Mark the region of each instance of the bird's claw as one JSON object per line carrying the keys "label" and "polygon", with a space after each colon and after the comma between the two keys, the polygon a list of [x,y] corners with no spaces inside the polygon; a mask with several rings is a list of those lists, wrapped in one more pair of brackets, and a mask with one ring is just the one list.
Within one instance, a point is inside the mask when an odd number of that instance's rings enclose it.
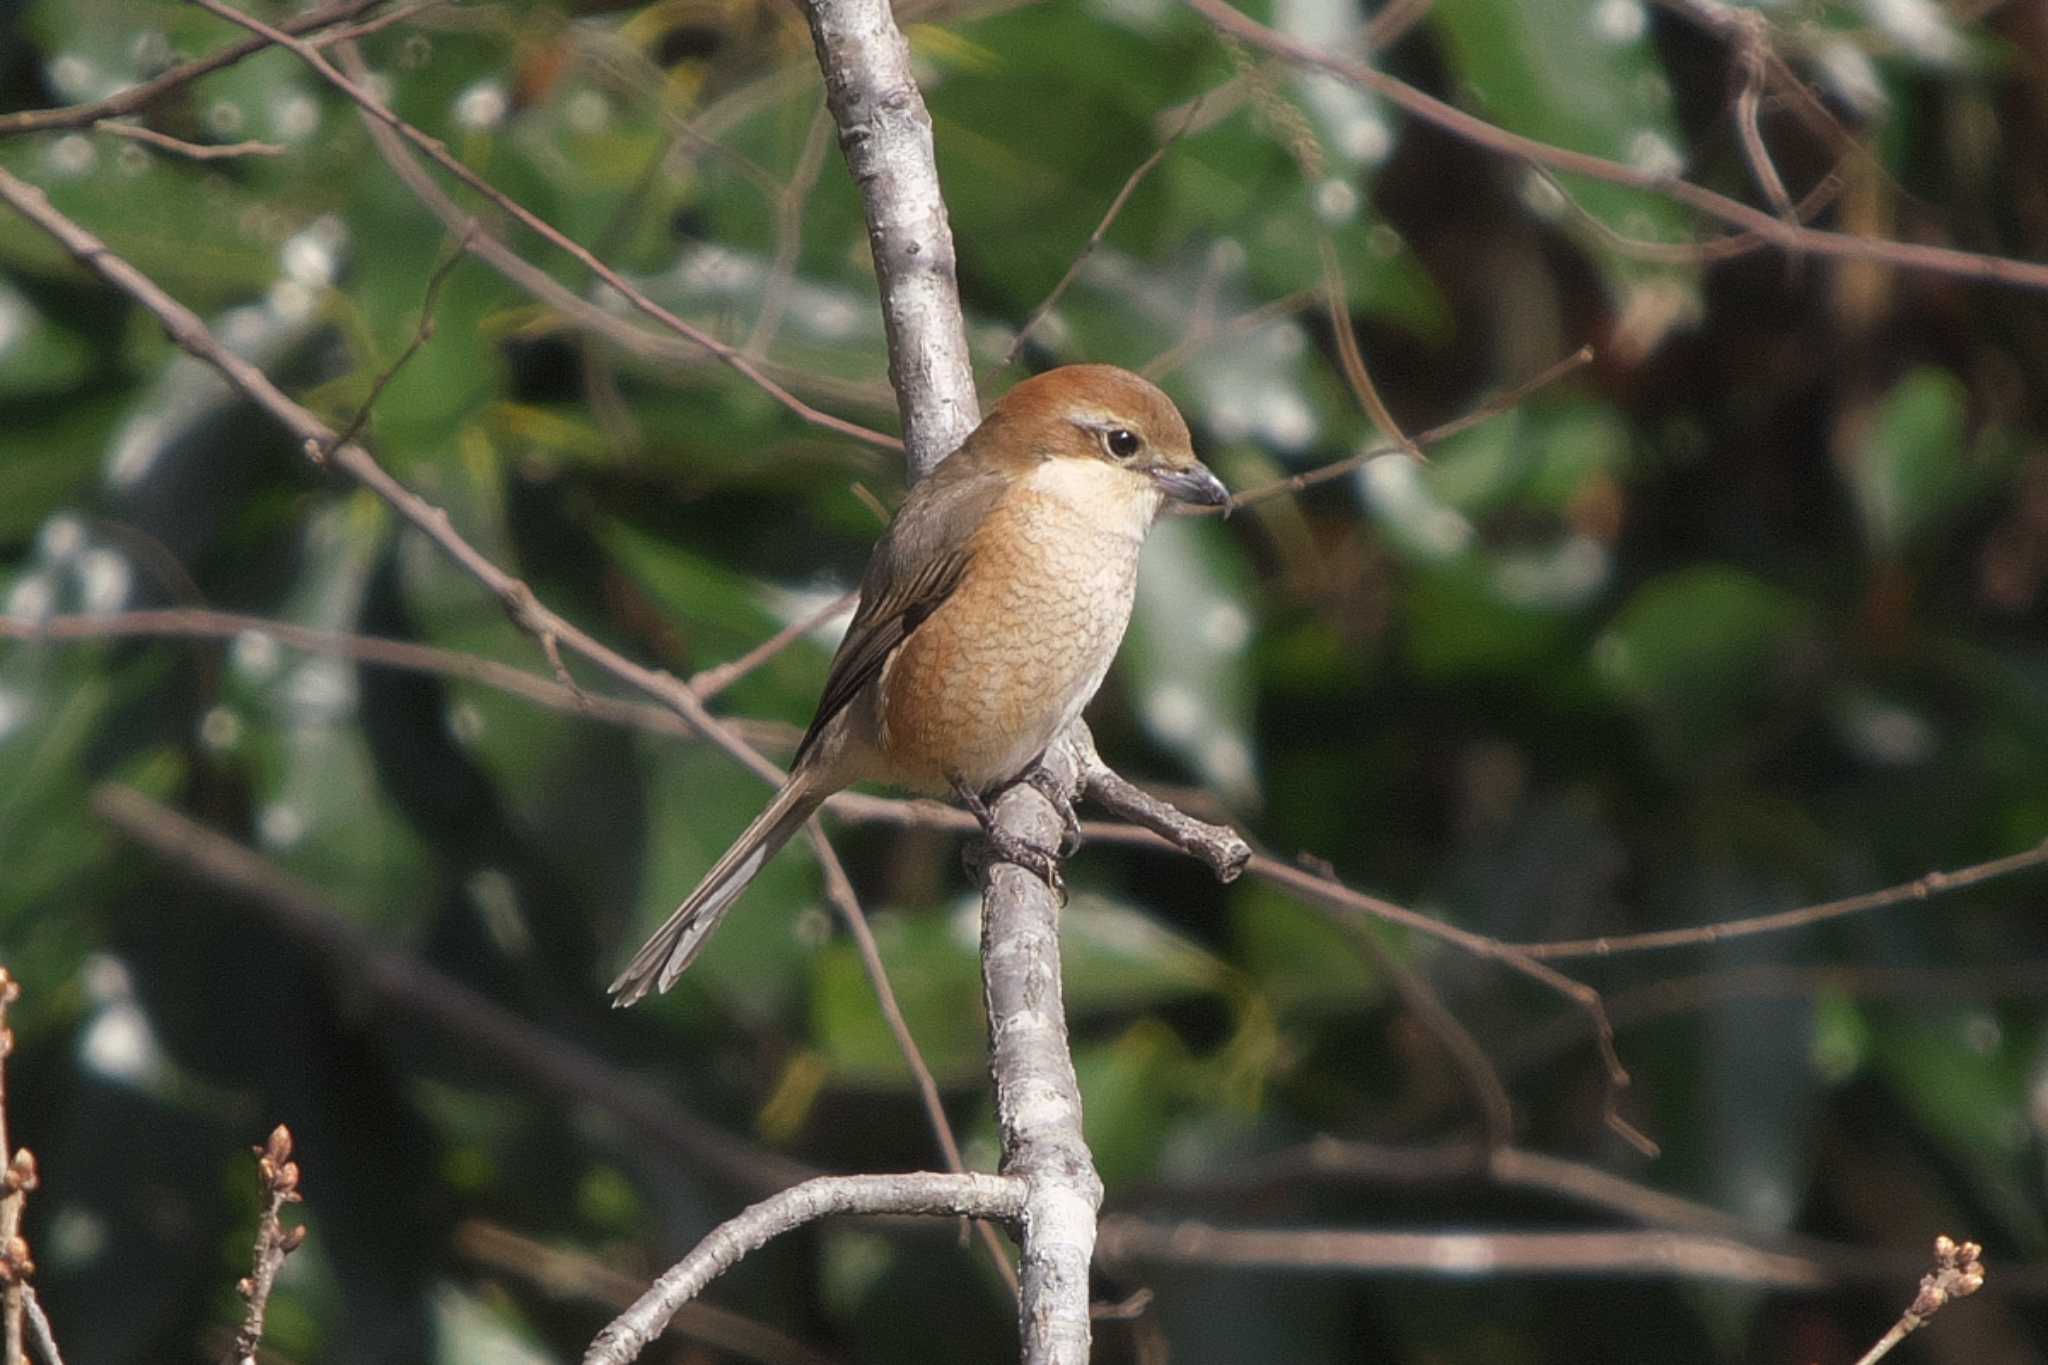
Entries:
{"label": "bird's claw", "polygon": [[1061,816],[1063,828],[1060,856],[1064,858],[1071,857],[1083,844],[1083,835],[1080,822],[1072,798],[1043,766],[1034,766],[1021,779],[1042,794]]}
{"label": "bird's claw", "polygon": [[955,793],[980,824],[983,838],[969,844],[963,852],[963,860],[971,873],[978,875],[994,863],[1010,863],[1044,880],[1063,908],[1068,900],[1060,856],[1029,842],[999,825],[987,802],[964,783],[954,782]]}
{"label": "bird's claw", "polygon": [[1054,854],[1000,828],[986,828],[983,838],[973,841],[963,852],[963,859],[970,871],[978,875],[994,864],[1007,863],[1021,868],[1044,881],[1064,908],[1069,899],[1060,859]]}

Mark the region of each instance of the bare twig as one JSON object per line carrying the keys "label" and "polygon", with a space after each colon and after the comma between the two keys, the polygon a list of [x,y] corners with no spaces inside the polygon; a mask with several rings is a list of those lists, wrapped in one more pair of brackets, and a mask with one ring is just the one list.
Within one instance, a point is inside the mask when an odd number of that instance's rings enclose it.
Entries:
{"label": "bare twig", "polygon": [[1784,221],[1796,223],[1800,218],[1760,132],[1759,117],[1762,91],[1767,79],[1767,58],[1770,51],[1766,23],[1761,15],[1749,14],[1746,35],[1737,45],[1736,66],[1740,84],[1734,107],[1737,127],[1745,157],[1759,186],[1775,212]]}
{"label": "bare twig", "polygon": [[663,1331],[673,1314],[714,1278],[775,1237],[827,1216],[850,1214],[906,1214],[966,1216],[1010,1222],[1022,1216],[1025,1204],[1023,1183],[1016,1178],[988,1174],[913,1173],[817,1177],[748,1208],[712,1231],[691,1254],[659,1278],[634,1305],[600,1332],[584,1355],[585,1365],[626,1365]]}
{"label": "bare twig", "polygon": [[196,161],[211,161],[250,156],[273,157],[283,155],[288,149],[282,145],[252,140],[226,144],[200,144],[177,138],[142,125],[102,120],[94,126],[97,131],[145,144],[184,158]]}
{"label": "bare twig", "polygon": [[217,0],[190,0],[201,7],[291,50],[323,79],[356,103],[365,113],[398,134],[452,176],[559,249],[567,253],[619,293],[629,305],[717,357],[805,421],[869,443],[889,445],[892,438],[811,407],[773,379],[743,353],[654,302],[590,252],[484,179],[435,140],[400,118],[370,92],[337,69],[318,48]]}
{"label": "bare twig", "polygon": [[735,659],[703,669],[691,676],[689,685],[699,698],[707,700],[763,665],[801,638],[835,618],[851,610],[858,600],[858,592],[847,592],[811,614],[791,622]]}
{"label": "bare twig", "polygon": [[62,1354],[55,1339],[51,1322],[42,1307],[33,1285],[23,1285],[23,1296],[29,1340],[35,1347],[38,1355],[45,1365],[64,1365]]}
{"label": "bare twig", "polygon": [[469,243],[467,232],[453,250],[431,273],[425,290],[418,323],[408,343],[392,363],[377,376],[352,419],[332,440],[330,448],[352,442],[365,425],[373,408],[387,386],[413,357],[433,336],[436,328],[435,309],[442,287],[453,270],[463,259]]}
{"label": "bare twig", "polygon": [[[1762,235],[1748,231],[1728,233],[1690,242],[1653,241],[1624,234],[1580,203],[1558,176],[1546,168],[1532,165],[1529,170],[1543,180],[1559,197],[1574,222],[1598,238],[1605,247],[1628,258],[1662,264],[1700,265],[1738,259],[1771,245]],[[1806,223],[1839,199],[1846,183],[1838,171],[1822,178],[1791,209],[1794,220]]]}
{"label": "bare twig", "polygon": [[828,111],[821,103],[812,120],[791,178],[775,199],[777,250],[762,290],[756,320],[743,349],[749,356],[762,357],[767,353],[782,322],[791,285],[802,246],[805,206],[822,170],[832,124]]}
{"label": "bare twig", "polygon": [[1104,1262],[1121,1265],[1221,1266],[1241,1270],[1342,1272],[1482,1279],[1537,1275],[1584,1274],[1631,1278],[1679,1277],[1789,1289],[1816,1290],[1834,1281],[1828,1271],[1805,1257],[1759,1249],[1728,1239],[1688,1233],[1649,1231],[1439,1233],[1349,1230],[1223,1229],[1192,1221],[1164,1222],[1114,1215],[1103,1220],[1099,1245]]}
{"label": "bare twig", "polygon": [[[87,126],[136,113],[171,92],[272,46],[271,39],[256,36],[168,70],[149,80],[90,103],[0,115],[0,136]],[[344,22],[385,2],[381,0],[351,0],[284,19],[279,27],[292,34],[306,34]]]}
{"label": "bare twig", "polygon": [[1262,856],[1253,858],[1249,871],[1293,889],[1314,903],[1345,914],[1361,914],[1404,926],[1458,946],[1479,957],[1490,959],[1555,991],[1582,1011],[1592,1026],[1595,1045],[1608,1077],[1603,1116],[1609,1129],[1646,1155],[1656,1155],[1658,1145],[1620,1113],[1619,1097],[1631,1081],[1616,1049],[1613,1030],[1598,991],[1536,960],[1516,947],[1445,923],[1411,909],[1346,888],[1331,875],[1307,871]]}
{"label": "bare twig", "polygon": [[[1590,362],[1595,354],[1590,346],[1584,346],[1529,378],[1499,392],[1471,412],[1415,435],[1413,444],[1423,447],[1431,446],[1513,409],[1531,394],[1558,381]],[[1332,463],[1258,487],[1233,494],[1230,505],[1232,510],[1291,493],[1295,494],[1353,472],[1382,455],[1395,453],[1403,448],[1395,445],[1381,445]]]}
{"label": "bare twig", "polygon": [[1481,1044],[1450,1010],[1419,970],[1395,958],[1369,926],[1346,919],[1342,924],[1376,971],[1387,979],[1411,1017],[1436,1040],[1443,1054],[1451,1061],[1482,1120],[1487,1151],[1507,1151],[1514,1138],[1514,1115],[1511,1099],[1497,1071]]}
{"label": "bare twig", "polygon": [[[1090,1267],[1102,1187],[1081,1129],[1080,1095],[1065,1030],[1055,896],[1045,881],[1015,865],[993,861],[983,869],[982,965],[1003,1170],[1019,1183],[1021,1242],[1020,1336],[1024,1365],[1083,1365],[1090,1351]],[[955,280],[953,244],[933,153],[930,121],[910,69],[909,48],[885,0],[810,0],[807,14],[841,144],[864,204],[911,477],[922,477],[961,442],[977,422],[978,406]],[[1020,782],[996,800],[995,819],[1011,837],[1044,848],[1058,848],[1063,820],[1041,786]],[[1078,754],[1065,736],[1055,740],[1043,762],[1044,783],[1070,800],[1080,782]]]}
{"label": "bare twig", "polygon": [[433,506],[391,475],[358,443],[333,444],[335,433],[315,415],[283,393],[257,366],[223,346],[199,318],[85,229],[56,210],[42,191],[0,168],[0,198],[58,240],[74,256],[158,317],[177,346],[215,368],[230,384],[298,437],[309,460],[332,465],[360,481],[438,545],[453,561],[497,597],[517,626],[539,639],[551,637],[619,679],[667,703],[719,747],[768,782],[780,783],[782,772],[718,723],[683,682],[635,663],[541,604],[526,583],[500,568],[459,533],[444,509]]}
{"label": "bare twig", "polygon": [[1069,734],[1080,762],[1082,792],[1107,809],[1156,834],[1174,846],[1208,864],[1220,882],[1234,881],[1253,857],[1251,848],[1234,829],[1196,820],[1170,804],[1152,796],[1111,769],[1096,750],[1091,732],[1084,722],[1078,722]]}
{"label": "bare twig", "polygon": [[[182,638],[224,640],[255,634],[296,650],[475,683],[554,710],[682,739],[702,739],[704,733],[669,707],[576,691],[534,673],[475,654],[413,642],[314,629],[271,618],[188,608],[57,616],[31,620],[0,615],[0,640],[79,642],[126,638]],[[801,733],[788,724],[726,717],[718,723],[736,737],[753,746],[793,747]],[[686,685],[696,689],[700,673]]]}
{"label": "bare twig", "polygon": [[1203,99],[1199,96],[1187,104],[1185,113],[1175,128],[1129,175],[1097,225],[1060,279],[1046,297],[1029,315],[997,366],[999,371],[1015,363],[1033,330],[1058,303],[1138,188],[1187,132],[1202,107]]}
{"label": "bare twig", "polygon": [[[935,1080],[901,1010],[880,955],[880,951],[855,892],[817,817],[810,819],[805,830],[819,858],[827,892],[853,939],[876,994],[878,1007],[910,1071],[949,1172],[959,1175],[967,1170]],[[1015,1295],[1019,1287],[1015,1271],[991,1223],[976,1219],[975,1227],[999,1275]]]}
{"label": "bare twig", "polygon": [[1301,289],[1220,322],[1201,317],[1188,329],[1180,340],[1142,365],[1138,372],[1147,378],[1156,380],[1176,370],[1201,349],[1227,337],[1256,331],[1280,319],[1302,311],[1317,302],[1321,296],[1320,289]]}
{"label": "bare twig", "polygon": [[1980,1246],[1972,1242],[1957,1243],[1943,1234],[1934,1243],[1935,1268],[1922,1278],[1916,1298],[1882,1338],[1858,1360],[1857,1365],[1874,1365],[1909,1334],[1925,1325],[1930,1318],[1951,1300],[1974,1294],[1983,1286],[1985,1279]]}
{"label": "bare twig", "polygon": [[[529,1237],[502,1225],[472,1218],[455,1226],[452,1242],[458,1254],[473,1263],[519,1279],[553,1298],[598,1302],[615,1312],[628,1308],[644,1290],[644,1282],[619,1271],[595,1258]],[[695,1301],[683,1305],[667,1327],[671,1336],[684,1337],[763,1365],[838,1365],[837,1360],[767,1324],[710,1303]]]}
{"label": "bare twig", "polygon": [[20,996],[19,985],[5,967],[0,967],[0,1339],[4,1339],[5,1362],[14,1365],[24,1359],[24,1323],[27,1281],[35,1270],[27,1241],[20,1234],[26,1197],[38,1184],[36,1160],[27,1148],[10,1149],[7,1122],[6,1065],[15,1043],[7,1015]]}
{"label": "bare twig", "polygon": [[979,422],[979,410],[957,289],[953,240],[938,180],[930,118],[912,72],[909,47],[886,3],[875,0],[811,0],[806,11],[840,144],[862,200],[882,304],[891,380],[897,396],[911,478],[921,477],[958,446]]}
{"label": "bare twig", "polygon": [[284,1204],[302,1202],[299,1190],[300,1168],[293,1158],[293,1140],[288,1127],[279,1123],[262,1146],[254,1148],[266,1199],[254,1243],[252,1273],[238,1284],[238,1290],[248,1303],[243,1324],[235,1335],[231,1360],[236,1365],[256,1365],[256,1354],[263,1335],[267,1308],[277,1276],[289,1254],[304,1244],[308,1229],[303,1222],[287,1229],[280,1217]]}
{"label": "bare twig", "polygon": [[1785,222],[1767,213],[1684,179],[1560,147],[1498,127],[1359,61],[1329,53],[1250,19],[1222,0],[1187,0],[1194,9],[1224,33],[1300,64],[1316,67],[1376,93],[1411,114],[1472,144],[1513,158],[1663,196],[1709,216],[1753,232],[1782,249],[1868,262],[2035,290],[2048,290],[2048,264],[1985,255],[1953,248],[1856,236]]}
{"label": "bare twig", "polygon": [[1428,463],[1415,440],[1411,439],[1396,421],[1378,391],[1365,364],[1350,315],[1346,282],[1334,243],[1325,233],[1319,242],[1323,270],[1327,312],[1342,371],[1360,406],[1387,438],[1417,461]]}
{"label": "bare twig", "polygon": [[1911,881],[1879,891],[1797,909],[1688,928],[1584,939],[1504,945],[1508,950],[1532,959],[1551,960],[1579,957],[1605,957],[1626,953],[1719,943],[1731,939],[1789,930],[1838,918],[1944,895],[2048,863],[2048,840],[2032,849],[1950,872],[1933,871]]}

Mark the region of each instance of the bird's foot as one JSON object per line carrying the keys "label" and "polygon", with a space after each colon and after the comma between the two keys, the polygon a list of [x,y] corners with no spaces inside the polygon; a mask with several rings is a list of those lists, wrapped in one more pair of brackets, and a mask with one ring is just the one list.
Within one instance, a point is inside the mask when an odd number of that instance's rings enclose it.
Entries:
{"label": "bird's foot", "polygon": [[1061,858],[1071,857],[1083,844],[1083,833],[1071,794],[1062,787],[1043,766],[1033,765],[1020,780],[1030,785],[1044,796],[1060,815],[1064,827],[1060,853]]}
{"label": "bird's foot", "polygon": [[983,838],[970,844],[962,855],[970,871],[978,874],[994,863],[1009,863],[1024,869],[1044,881],[1064,907],[1068,898],[1060,859],[1056,854],[1029,842],[999,825],[987,802],[963,782],[955,781],[953,786],[955,793],[981,826]]}

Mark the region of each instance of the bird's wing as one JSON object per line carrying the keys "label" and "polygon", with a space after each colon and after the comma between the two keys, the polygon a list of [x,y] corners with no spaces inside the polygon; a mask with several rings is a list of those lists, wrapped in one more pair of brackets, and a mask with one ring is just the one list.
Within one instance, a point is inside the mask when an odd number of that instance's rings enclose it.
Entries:
{"label": "bird's wing", "polygon": [[975,457],[973,440],[944,462],[915,487],[877,546],[863,579],[860,604],[835,656],[814,718],[795,755],[799,765],[824,729],[881,672],[889,657],[958,587],[972,558],[973,535],[1009,481]]}

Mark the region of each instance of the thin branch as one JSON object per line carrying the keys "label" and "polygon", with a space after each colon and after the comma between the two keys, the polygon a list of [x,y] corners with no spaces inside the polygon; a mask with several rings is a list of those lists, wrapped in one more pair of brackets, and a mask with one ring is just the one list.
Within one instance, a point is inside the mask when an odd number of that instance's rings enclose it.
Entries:
{"label": "thin branch", "polygon": [[[1557,194],[1575,223],[1599,239],[1606,248],[1628,258],[1662,264],[1691,266],[1730,261],[1766,248],[1772,244],[1757,233],[1745,231],[1725,234],[1688,242],[1653,241],[1624,234],[1580,203],[1556,174],[1542,166],[1528,168]],[[1792,217],[1799,222],[1807,222],[1838,200],[1846,183],[1838,170],[1822,178],[1793,206]]]}
{"label": "thin branch", "polygon": [[761,293],[757,318],[743,349],[750,356],[765,357],[780,327],[802,245],[805,207],[822,171],[832,123],[828,110],[821,103],[814,115],[790,180],[780,191],[775,200],[777,250]]}
{"label": "thin branch", "polygon": [[1816,1290],[1834,1283],[1834,1275],[1808,1258],[1758,1249],[1726,1238],[1660,1231],[1428,1233],[1285,1229],[1224,1229],[1193,1221],[1166,1222],[1114,1215],[1103,1220],[1099,1247],[1105,1262],[1127,1266],[1195,1266],[1253,1270],[1415,1275],[1476,1280],[1573,1274],[1636,1279],[1686,1278],[1794,1290]]}
{"label": "thin branch", "polygon": [[[514,1277],[555,1299],[592,1301],[616,1313],[628,1307],[644,1291],[644,1282],[621,1272],[598,1259],[529,1237],[502,1225],[478,1219],[457,1223],[451,1240],[458,1255],[479,1266]],[[768,1365],[841,1365],[836,1359],[767,1324],[710,1303],[695,1301],[683,1305],[668,1326],[669,1335],[691,1339],[720,1351]]]}
{"label": "thin branch", "polygon": [[[843,866],[825,834],[820,820],[813,816],[805,829],[820,861],[827,893],[853,938],[882,1015],[910,1071],[949,1173],[964,1174],[967,1169],[936,1083],[902,1011],[866,917]],[[974,1224],[995,1268],[1014,1296],[1019,1288],[1016,1272],[992,1224],[978,1219]]]}
{"label": "thin branch", "polygon": [[145,144],[187,159],[204,162],[250,156],[274,157],[284,155],[288,149],[282,145],[252,140],[226,144],[200,144],[177,138],[142,125],[108,121],[102,121],[93,126],[97,131]]}
{"label": "thin branch", "polygon": [[1450,1060],[1482,1121],[1486,1151],[1505,1151],[1514,1140],[1514,1113],[1511,1098],[1484,1048],[1441,999],[1419,970],[1395,958],[1369,926],[1347,918],[1341,922],[1374,969],[1387,979],[1409,1014],[1435,1039],[1444,1056]]}
{"label": "thin branch", "polygon": [[791,622],[735,659],[703,669],[691,676],[688,684],[699,698],[707,700],[751,673],[781,653],[796,641],[853,608],[858,599],[858,592],[847,592],[811,614]]}
{"label": "thin branch", "polygon": [[1280,319],[1301,311],[1317,302],[1321,296],[1320,289],[1302,289],[1218,323],[1204,316],[1191,326],[1181,340],[1142,365],[1138,372],[1146,378],[1156,380],[1177,369],[1202,348],[1228,337],[1255,331]]}
{"label": "thin branch", "polygon": [[1647,1156],[1657,1154],[1658,1146],[1620,1113],[1619,1096],[1630,1085],[1630,1077],[1616,1050],[1614,1031],[1598,991],[1521,952],[1519,947],[1442,922],[1419,912],[1345,887],[1333,877],[1301,869],[1258,855],[1248,867],[1252,873],[1291,888],[1313,902],[1344,914],[1360,914],[1397,924],[1456,945],[1473,955],[1492,960],[1562,995],[1586,1016],[1608,1079],[1603,1116],[1608,1128]]}
{"label": "thin branch", "polygon": [[62,1354],[55,1339],[52,1325],[32,1285],[23,1285],[23,1294],[29,1338],[44,1365],[64,1365]]}
{"label": "thin branch", "polygon": [[1733,939],[1789,930],[1848,916],[1945,895],[2048,863],[2048,840],[2033,849],[1948,872],[1933,871],[1911,881],[1879,891],[1801,908],[1688,928],[1574,940],[1501,945],[1509,951],[1532,959],[1553,960],[1580,957],[1606,957],[1627,953],[1720,943]]}
{"label": "thin branch", "polygon": [[38,1186],[37,1161],[27,1148],[10,1149],[7,1122],[6,1066],[15,1045],[7,1015],[20,996],[20,986],[5,967],[0,967],[0,1345],[8,1365],[24,1360],[24,1324],[27,1282],[35,1270],[27,1241],[20,1235],[26,1196]]}
{"label": "thin branch", "polygon": [[1033,330],[1058,303],[1138,188],[1187,132],[1202,107],[1202,97],[1198,96],[1186,105],[1184,115],[1170,133],[1128,176],[1101,219],[1059,280],[1045,298],[1029,315],[997,366],[998,372],[1015,363]]}
{"label": "thin branch", "polygon": [[1957,1243],[1943,1234],[1934,1243],[1935,1268],[1922,1278],[1916,1297],[1887,1333],[1858,1360],[1857,1365],[1874,1365],[1909,1334],[1924,1326],[1933,1315],[1953,1299],[1971,1296],[1984,1286],[1985,1274],[1981,1259],[1981,1247],[1973,1242]]}
{"label": "thin branch", "polygon": [[1159,800],[1115,772],[1099,755],[1086,722],[1077,722],[1070,735],[1079,760],[1082,792],[1108,810],[1157,835],[1170,844],[1208,864],[1220,882],[1234,881],[1252,859],[1252,849],[1234,829],[1196,820],[1169,803]]}
{"label": "thin branch", "polygon": [[363,111],[398,134],[459,181],[559,249],[568,254],[618,292],[629,305],[716,356],[805,421],[869,443],[887,446],[894,443],[885,435],[813,408],[767,375],[736,348],[698,328],[647,297],[601,260],[465,165],[440,142],[404,121],[364,88],[332,65],[318,48],[217,0],[190,0],[202,8],[292,51],[322,78],[357,104]]}
{"label": "thin branch", "polygon": [[740,1141],[681,1109],[666,1095],[592,1053],[540,1029],[463,984],[410,957],[382,947],[362,927],[342,914],[323,894],[254,852],[129,788],[104,784],[92,793],[92,809],[122,833],[169,862],[244,899],[314,953],[334,978],[364,992],[391,1018],[417,1021],[459,1043],[466,1056],[487,1059],[565,1101],[590,1105],[613,1116],[632,1136],[747,1190],[772,1190],[818,1174],[815,1168]]}
{"label": "thin branch", "polygon": [[[210,55],[179,65],[151,79],[100,100],[82,104],[0,115],[0,137],[18,134],[88,126],[139,112],[165,95],[272,46],[269,38],[257,37],[241,41]],[[290,17],[278,26],[290,34],[307,34],[354,18],[385,0],[347,0],[342,3]]]}
{"label": "thin branch", "polygon": [[[598,337],[668,377],[705,363],[707,353],[691,340],[635,324],[609,311],[521,257],[445,193],[407,147],[406,140],[385,123],[365,112],[360,118],[382,158],[403,184],[453,233],[468,236],[470,251],[530,297],[543,303],[581,333]],[[758,368],[785,384],[851,402],[870,404],[878,401],[861,385],[790,371],[763,360]],[[344,69],[359,85],[367,82],[370,73],[352,44],[340,43],[336,51]],[[854,437],[889,449],[901,446],[897,438],[871,431],[864,437],[855,432]]]}
{"label": "thin branch", "polygon": [[252,1149],[257,1154],[259,1174],[267,1197],[252,1249],[252,1274],[241,1281],[237,1291],[248,1301],[244,1321],[236,1334],[230,1359],[236,1365],[256,1365],[257,1353],[263,1335],[267,1308],[277,1277],[287,1257],[305,1243],[308,1228],[303,1222],[287,1229],[281,1219],[283,1205],[303,1201],[299,1190],[300,1168],[293,1159],[293,1139],[287,1126],[278,1124],[263,1145]]}
{"label": "thin branch", "polygon": [[979,422],[979,409],[956,282],[954,245],[937,173],[930,117],[913,75],[908,44],[883,0],[812,0],[805,8],[839,141],[862,201],[881,300],[891,382],[897,395],[910,477],[921,477],[958,446]]}
{"label": "thin branch", "polygon": [[[1584,346],[1522,382],[1500,391],[1471,412],[1415,435],[1413,444],[1427,448],[1515,408],[1531,394],[1561,380],[1593,360],[1593,347]],[[1258,487],[1233,494],[1229,509],[1234,510],[1280,496],[1297,493],[1354,472],[1381,455],[1397,453],[1402,447],[1383,444],[1344,459]]]}
{"label": "thin branch", "polygon": [[333,444],[335,433],[315,415],[283,393],[260,368],[221,345],[202,320],[86,230],[56,210],[41,190],[0,169],[0,197],[55,238],[84,264],[156,315],[176,345],[216,369],[230,384],[297,436],[310,461],[334,466],[361,482],[432,540],[453,561],[497,597],[516,625],[539,640],[551,637],[615,677],[669,704],[712,742],[768,782],[779,783],[784,774],[714,719],[687,686],[673,677],[635,663],[544,606],[523,581],[501,569],[457,531],[446,511],[427,502],[390,474],[358,443]]}
{"label": "thin branch", "polygon": [[1393,417],[1367,371],[1350,315],[1346,282],[1334,243],[1325,233],[1319,241],[1328,316],[1343,373],[1361,407],[1386,437],[1417,461],[1428,463],[1416,441],[1410,438]]}
{"label": "thin branch", "polygon": [[1761,15],[1751,14],[1736,52],[1736,68],[1741,83],[1734,106],[1736,124],[1744,154],[1753,175],[1769,203],[1783,221],[1797,223],[1798,213],[1762,137],[1759,122],[1762,89],[1766,83],[1768,46],[1766,22]]}
{"label": "thin branch", "polygon": [[1209,23],[1233,37],[1303,65],[1316,67],[1375,93],[1413,115],[1465,141],[1509,157],[1660,195],[1714,218],[1750,230],[1783,250],[1864,261],[2035,290],[2048,290],[2048,265],[1943,247],[1856,236],[1784,222],[1770,214],[1683,179],[1549,144],[1496,126],[1367,65],[1315,47],[1252,20],[1222,0],[1186,0]]}
{"label": "thin branch", "polygon": [[819,1177],[772,1196],[719,1225],[689,1255],[654,1282],[635,1304],[601,1331],[584,1355],[584,1365],[626,1365],[663,1331],[675,1312],[713,1279],[774,1238],[825,1217],[844,1214],[953,1215],[1012,1222],[1023,1215],[1025,1203],[1023,1181],[993,1174],[910,1173]]}
{"label": "thin branch", "polygon": [[365,425],[373,408],[387,386],[413,357],[433,336],[436,328],[435,309],[443,285],[453,270],[463,259],[469,244],[467,232],[453,250],[431,273],[425,290],[419,320],[408,343],[394,361],[377,376],[365,398],[348,424],[334,438],[330,445],[337,446],[352,442]]}
{"label": "thin branch", "polygon": [[[478,684],[557,711],[681,739],[702,740],[704,733],[669,707],[577,691],[531,672],[471,653],[413,642],[314,629],[271,618],[190,608],[25,619],[0,615],[0,639],[76,643],[125,638],[178,638],[232,640],[245,635],[259,635],[300,651]],[[718,724],[752,746],[793,747],[801,733],[786,723],[726,717]],[[684,684],[696,690],[704,672]]]}
{"label": "thin branch", "polygon": [[1435,0],[1388,0],[1366,25],[1362,35],[1364,45],[1369,52],[1382,50],[1397,42],[1428,14]]}

